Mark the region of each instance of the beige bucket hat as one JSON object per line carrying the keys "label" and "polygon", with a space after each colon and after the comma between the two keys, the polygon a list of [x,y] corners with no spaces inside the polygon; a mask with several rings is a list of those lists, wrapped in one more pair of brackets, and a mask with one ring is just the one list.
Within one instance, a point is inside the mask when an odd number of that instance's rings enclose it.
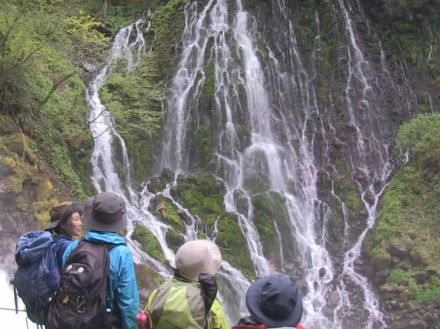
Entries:
{"label": "beige bucket hat", "polygon": [[219,248],[213,241],[207,240],[194,240],[185,243],[177,250],[175,260],[171,265],[180,272],[181,275],[187,279],[197,281],[200,274],[205,273],[213,275],[218,271],[222,261],[222,256]]}

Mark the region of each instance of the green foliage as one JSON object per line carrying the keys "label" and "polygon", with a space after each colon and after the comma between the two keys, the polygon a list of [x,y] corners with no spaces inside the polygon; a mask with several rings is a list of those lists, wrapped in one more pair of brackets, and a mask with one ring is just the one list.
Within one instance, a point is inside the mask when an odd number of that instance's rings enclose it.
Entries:
{"label": "green foliage", "polygon": [[108,47],[110,39],[106,36],[97,30],[97,28],[103,25],[103,24],[90,15],[87,14],[80,10],[78,15],[72,16],[66,18],[66,27],[67,31],[70,36],[70,40],[72,44],[72,48],[74,52],[74,60],[81,62],[96,58],[102,59],[102,56],[106,54],[105,49]]}
{"label": "green foliage", "polygon": [[[10,88],[8,92],[8,101],[6,113],[14,116],[25,133],[32,136],[34,143],[34,148],[39,150],[60,180],[66,184],[77,198],[85,199],[86,192],[92,191],[90,180],[89,159],[90,133],[84,133],[87,109],[83,94],[85,86],[76,67],[71,64],[70,57],[72,51],[65,25],[64,12],[59,10],[57,2],[52,2],[51,8],[35,10],[33,6],[18,8],[12,6],[2,8],[0,12],[0,34],[5,45],[2,54],[3,69],[13,62],[11,73],[15,71],[14,75],[6,74],[0,76],[8,81],[2,86],[18,84],[19,88]],[[5,32],[9,29],[10,33],[5,38]]]}
{"label": "green foliage", "polygon": [[413,298],[416,302],[421,303],[428,302],[436,300],[440,300],[440,277],[436,276],[432,276],[428,284],[422,285],[418,284],[412,281],[409,286],[409,290]]}
{"label": "green foliage", "polygon": [[95,20],[96,19],[80,10],[78,16],[71,16],[66,19],[67,28],[67,32],[77,39],[81,42],[93,46],[106,46],[109,41],[107,37],[97,31],[96,28],[103,24]]}
{"label": "green foliage", "polygon": [[142,13],[145,8],[134,8],[126,5],[124,6],[112,6],[108,8],[105,23],[107,29],[114,35],[122,28],[131,24],[142,17]]}
{"label": "green foliage", "polygon": [[157,80],[158,73],[156,69],[155,60],[154,56],[150,54],[145,57],[131,70],[126,70],[127,63],[121,60],[108,78],[101,90],[101,98],[103,103],[113,116],[118,131],[124,139],[130,155],[135,181],[140,181],[150,174],[155,149],[159,146],[155,142],[155,138],[161,126],[162,118],[163,87]]}
{"label": "green foliage", "polygon": [[415,156],[424,159],[427,157],[433,157],[440,156],[440,113],[434,113],[432,114],[422,115],[401,126],[397,139],[397,147],[403,150],[408,150]]}
{"label": "green foliage", "polygon": [[34,41],[26,34],[22,24],[25,24],[24,20],[20,17],[18,12],[13,8],[0,11],[0,110],[0,114],[8,114],[13,116],[20,121],[24,120],[26,115],[32,111],[36,96],[33,89],[33,80],[34,70],[41,52],[41,46],[38,41]]}
{"label": "green foliage", "polygon": [[436,300],[440,300],[440,276],[432,275],[426,283],[421,284],[416,281],[415,277],[416,271],[411,269],[409,270],[397,269],[393,269],[390,273],[387,282],[395,286],[399,286],[408,287],[410,294],[410,298],[417,303],[423,303],[432,301]]}
{"label": "green foliage", "polygon": [[[412,253],[419,255],[424,268],[432,267],[435,273],[440,271],[440,242],[438,238],[440,232],[438,223],[440,188],[440,115],[436,114],[422,115],[403,125],[398,134],[396,142],[397,148],[410,151],[411,155],[410,161],[397,172],[383,197],[375,227],[369,236],[366,244],[368,253],[371,257],[382,254],[386,254],[390,245],[402,245]],[[425,286],[417,284],[412,276],[413,272],[405,273],[405,271],[393,269],[390,275],[389,282],[394,283],[404,279],[410,282],[410,292],[415,300],[420,302],[438,298],[439,289],[437,280]]]}
{"label": "green foliage", "polygon": [[189,0],[172,0],[168,1],[162,6],[157,7],[154,14],[152,21],[152,26],[154,27],[158,39],[161,40],[169,33],[170,28],[170,24],[175,24],[175,20],[177,15],[179,11]]}

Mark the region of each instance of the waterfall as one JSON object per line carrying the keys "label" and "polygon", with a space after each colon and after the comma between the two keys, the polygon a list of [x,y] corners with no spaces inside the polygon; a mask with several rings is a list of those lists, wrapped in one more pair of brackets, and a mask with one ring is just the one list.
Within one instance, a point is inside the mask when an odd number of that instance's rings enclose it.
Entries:
{"label": "waterfall", "polygon": [[[340,48],[345,75],[341,98],[343,105],[343,122],[352,135],[346,136],[337,129],[339,122],[331,114],[335,107],[330,94],[325,105],[318,102],[316,89],[317,69],[321,37],[319,12],[315,12],[315,39],[310,61],[306,61],[304,53],[299,44],[288,2],[284,0],[272,0],[271,7],[275,21],[272,41],[264,40],[259,22],[244,6],[241,0],[210,0],[205,2],[191,1],[184,8],[185,24],[182,36],[180,57],[169,87],[160,158],[156,170],[172,169],[176,177],[157,193],[149,192],[146,184],[142,192],[136,194],[131,187],[130,166],[124,141],[114,128],[112,118],[99,99],[99,91],[116,60],[125,59],[129,71],[145,52],[145,41],[139,26],[146,23],[140,21],[121,30],[116,36],[109,61],[98,73],[87,88],[86,97],[91,109],[90,124],[95,143],[92,157],[93,183],[97,191],[112,191],[125,196],[130,222],[129,236],[135,224],[142,224],[156,236],[167,261],[175,257],[164,236],[172,228],[148,210],[155,196],[164,196],[187,218],[183,240],[197,239],[202,221],[176,200],[171,192],[179,183],[178,175],[188,175],[201,169],[192,160],[191,148],[195,133],[203,124],[201,119],[207,110],[201,106],[204,86],[213,80],[212,111],[209,127],[214,137],[213,156],[208,168],[202,168],[214,175],[226,188],[223,200],[225,211],[236,217],[257,277],[277,270],[295,278],[303,295],[305,313],[303,321],[308,328],[348,329],[355,327],[374,329],[386,326],[377,298],[368,280],[357,267],[365,237],[374,224],[380,197],[386,188],[394,169],[388,155],[391,126],[380,127],[388,115],[383,107],[383,96],[380,91],[383,82],[373,78],[377,72],[402,96],[405,91],[395,84],[382,55],[379,69],[366,59],[351,15],[354,9],[345,0],[337,0],[332,8],[338,12],[344,34],[345,46]],[[243,297],[250,283],[240,271],[224,259],[219,272],[221,299],[231,324],[246,310]],[[349,208],[337,193],[333,173],[337,171],[329,156],[334,142],[343,145],[341,152],[365,209],[365,222],[353,223]],[[254,200],[259,197],[281,199],[280,213],[287,219],[273,217],[274,247],[270,255],[258,229],[257,207]],[[319,194],[319,177],[322,173],[332,179],[331,196],[340,204],[343,215],[343,240],[335,252],[327,228],[333,219],[332,208]],[[141,250],[137,244],[129,239],[136,261],[148,263],[165,278],[171,275],[166,268]],[[216,221],[209,238],[216,240],[218,228]],[[119,147],[122,159],[116,159],[115,142]],[[410,99],[407,105],[409,111],[412,106]]]}
{"label": "waterfall", "polygon": [[[113,66],[117,61],[122,59],[126,61],[126,69],[130,70],[144,53],[145,45],[142,30],[143,21],[140,20],[120,30],[115,37],[111,50],[111,54],[106,65],[101,69],[91,81],[86,91],[86,100],[90,108],[89,123],[94,141],[92,157],[92,182],[98,193],[103,191],[116,193],[123,197],[127,206],[127,216],[129,220],[129,233],[131,233],[133,223],[138,221],[142,223],[156,235],[165,255],[169,259],[173,258],[173,253],[167,246],[165,240],[165,234],[167,227],[159,221],[147,210],[149,193],[143,193],[147,196],[141,200],[131,188],[130,165],[126,147],[124,141],[115,129],[111,115],[102,103],[99,96],[99,90],[104,84]],[[129,239],[129,243],[134,254],[135,262],[144,262],[148,264],[164,277],[170,276],[167,270],[156,260],[143,252],[134,242]],[[115,159],[114,143],[118,143],[121,150],[121,159]],[[122,163],[123,172],[118,172],[115,167],[116,162]]]}
{"label": "waterfall", "polygon": [[[318,105],[315,88],[316,66],[320,44],[319,14],[315,12],[316,30],[315,43],[311,61],[306,65],[298,43],[287,3],[283,0],[272,1],[272,9],[278,29],[273,42],[265,44],[265,50],[258,46],[262,41],[258,22],[244,7],[240,0],[230,1],[207,1],[200,9],[200,3],[193,1],[186,7],[182,54],[171,86],[160,168],[171,168],[182,173],[190,173],[196,169],[190,161],[191,131],[197,130],[200,124],[199,99],[208,75],[207,66],[214,64],[214,115],[216,122],[212,128],[215,135],[214,167],[213,172],[226,188],[224,203],[226,211],[236,214],[258,277],[272,272],[272,261],[267,258],[255,223],[253,197],[260,194],[275,193],[282,196],[289,221],[289,232],[281,231],[275,218],[274,227],[278,249],[276,268],[304,282],[305,325],[310,328],[348,328],[352,325],[374,328],[386,326],[377,299],[366,277],[359,273],[354,266],[360,257],[362,244],[367,233],[374,225],[379,200],[394,170],[388,157],[389,126],[381,128],[382,120],[389,114],[382,114],[381,81],[373,81],[376,70],[393,85],[393,79],[383,58],[380,68],[373,68],[363,53],[351,16],[353,10],[348,3],[340,0],[332,7],[339,12],[346,40],[346,77],[343,99],[347,127],[353,130],[354,140],[347,136],[338,136],[336,124],[328,114],[333,108]],[[318,173],[324,171],[329,162],[332,139],[346,145],[343,156],[352,173],[351,179],[357,187],[366,212],[366,224],[361,228],[351,223],[349,209],[332,188],[332,194],[341,204],[344,217],[344,241],[338,256],[330,255],[327,227],[332,218],[331,208],[318,194]],[[250,136],[244,146],[239,130],[245,126]],[[243,209],[237,206],[237,193],[247,206]],[[257,191],[254,186],[256,181],[265,186],[265,192]],[[337,294],[337,305],[329,305],[328,298]],[[359,320],[350,324],[351,319],[358,316]],[[293,247],[286,248],[293,240]]]}

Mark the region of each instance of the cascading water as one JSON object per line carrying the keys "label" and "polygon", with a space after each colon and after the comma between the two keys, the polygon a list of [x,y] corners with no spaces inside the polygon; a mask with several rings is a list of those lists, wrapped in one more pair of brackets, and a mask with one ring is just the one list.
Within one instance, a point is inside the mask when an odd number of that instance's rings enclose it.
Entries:
{"label": "cascading water", "polygon": [[[158,240],[165,258],[170,262],[174,257],[174,253],[167,245],[165,234],[171,227],[157,219],[150,211],[151,201],[154,195],[148,191],[147,187],[138,195],[132,190],[130,176],[130,165],[124,141],[114,128],[111,114],[106,110],[99,97],[99,91],[109,74],[111,74],[112,65],[121,60],[126,62],[126,68],[129,72],[144,53],[145,42],[141,28],[143,21],[139,21],[120,30],[115,37],[111,51],[111,55],[107,64],[102,68],[91,82],[86,92],[86,99],[91,109],[90,114],[90,126],[94,139],[94,147],[92,157],[92,164],[93,172],[92,181],[98,193],[103,191],[117,193],[123,197],[127,206],[127,216],[129,220],[129,226],[133,226],[134,223],[143,225],[149,229]],[[225,261],[224,261],[219,275],[231,291],[244,293],[249,284],[240,272]],[[147,263],[161,275],[165,278],[171,278],[171,273],[162,264],[142,251],[136,243],[128,239],[137,263]],[[179,204],[173,200],[178,209],[184,212],[193,223],[186,224],[185,240],[192,240],[197,238],[196,228],[194,224],[198,221],[190,213]],[[119,143],[122,160],[115,159],[115,142]],[[159,194],[172,200],[173,198],[169,192],[172,184]],[[121,162],[123,170],[116,171],[115,162]],[[129,227],[129,237],[134,228]],[[223,301],[223,295],[218,297]]]}
{"label": "cascading water", "polygon": [[[113,119],[102,103],[99,97],[99,91],[111,71],[112,65],[122,59],[126,61],[127,71],[131,69],[140,56],[144,55],[145,42],[141,28],[143,21],[139,21],[120,30],[115,37],[108,62],[98,73],[89,85],[86,91],[86,100],[91,110],[89,116],[89,122],[94,141],[94,145],[92,157],[92,167],[93,171],[92,178],[93,184],[98,192],[104,191],[117,193],[123,197],[127,205],[127,213],[130,225],[135,221],[140,221],[152,231],[158,239],[166,257],[171,260],[173,253],[166,245],[164,236],[167,227],[149,213],[145,206],[146,200],[139,201],[130,184],[130,170],[127,152],[124,141],[113,127]],[[134,243],[129,240],[137,262],[143,261],[149,264],[163,276],[169,276],[167,270],[153,258],[142,252]],[[115,137],[121,148],[122,160],[115,159],[114,144]],[[122,162],[123,173],[119,173],[114,166],[115,162]]]}
{"label": "cascading water", "polygon": [[[179,172],[187,173],[194,169],[189,162],[192,130],[197,130],[198,101],[207,75],[206,68],[210,62],[214,61],[215,83],[214,93],[216,146],[214,156],[215,174],[226,186],[224,201],[226,210],[237,215],[242,232],[246,236],[248,248],[257,276],[271,272],[271,264],[265,256],[259,233],[255,226],[252,199],[256,192],[251,185],[256,181],[266,185],[266,193],[275,192],[283,197],[285,210],[289,216],[290,232],[280,232],[275,218],[274,223],[279,249],[277,265],[279,270],[305,278],[305,324],[310,328],[347,328],[351,326],[373,328],[386,326],[377,299],[367,279],[356,271],[355,265],[360,256],[362,244],[368,231],[374,224],[378,202],[392,173],[392,166],[388,158],[387,142],[391,136],[382,133],[390,127],[381,128],[381,104],[376,100],[380,86],[372,84],[373,70],[361,50],[350,14],[351,7],[342,0],[338,2],[347,41],[346,48],[347,76],[344,95],[347,124],[354,132],[354,139],[336,135],[335,123],[326,117],[331,108],[319,108],[315,91],[315,55],[309,66],[304,65],[286,3],[282,0],[272,1],[273,14],[280,28],[273,44],[267,44],[267,64],[263,67],[257,43],[261,41],[256,20],[244,9],[241,0],[229,1],[208,1],[200,11],[195,0],[186,9],[186,19],[182,57],[171,87],[171,96],[168,103],[168,119],[165,126],[164,149],[160,168],[171,168]],[[334,197],[340,200],[344,215],[345,235],[341,259],[329,254],[327,226],[332,217],[330,207],[318,197],[318,172],[323,170],[322,158],[329,157],[330,139],[335,139],[348,145],[344,155],[350,167],[367,213],[365,228],[351,227],[348,208],[332,189]],[[250,137],[245,147],[237,132],[243,125],[248,129]],[[294,243],[294,256],[286,256],[286,233]],[[319,47],[319,15],[315,12],[317,30],[315,40]],[[237,193],[247,205],[244,210],[237,206]],[[391,81],[391,76],[382,62],[381,74]],[[336,293],[337,305],[329,306],[328,298]],[[299,269],[292,270],[292,263]],[[212,49],[208,46],[211,38]]]}
{"label": "cascading water", "polygon": [[[197,239],[201,220],[173,198],[171,190],[178,185],[177,175],[186,175],[199,168],[190,161],[193,132],[199,128],[204,109],[199,107],[203,88],[209,79],[208,65],[213,69],[213,119],[211,123],[215,141],[213,158],[209,169],[225,187],[224,206],[226,211],[236,216],[241,232],[245,236],[249,255],[257,276],[268,274],[274,269],[296,277],[304,296],[305,316],[303,320],[308,328],[322,328],[349,329],[353,327],[378,328],[385,325],[378,301],[366,277],[358,273],[356,266],[366,234],[374,225],[379,199],[387,184],[393,169],[388,158],[387,135],[380,129],[381,103],[376,100],[381,83],[372,81],[374,70],[362,52],[351,16],[351,5],[341,0],[337,1],[346,38],[346,80],[343,96],[346,124],[352,130],[354,138],[339,136],[331,117],[332,105],[324,107],[318,104],[315,88],[316,66],[320,45],[319,14],[315,11],[316,27],[315,45],[310,63],[305,63],[295,33],[288,4],[283,0],[272,0],[272,15],[277,18],[273,40],[261,47],[262,38],[256,19],[245,10],[242,1],[210,0],[201,8],[198,1],[190,1],[185,8],[185,26],[182,39],[181,57],[170,86],[166,121],[163,128],[162,156],[156,168],[158,172],[166,168],[174,170],[177,177],[161,191],[154,194],[145,189],[138,195],[131,189],[128,158],[123,140],[113,128],[112,118],[100,101],[98,93],[116,60],[125,57],[128,71],[136,62],[136,57],[143,54],[145,42],[139,29],[139,22],[121,30],[116,37],[109,62],[98,74],[87,89],[87,100],[91,108],[90,121],[95,144],[92,160],[94,185],[98,191],[112,191],[126,196],[131,221],[144,225],[157,237],[166,260],[175,257],[164,236],[171,228],[148,211],[154,197],[160,195],[169,199],[186,218],[184,240]],[[338,257],[330,252],[327,228],[332,219],[331,207],[319,197],[318,178],[329,163],[331,142],[336,140],[345,145],[343,155],[350,168],[366,211],[366,225],[352,224],[348,208],[332,187],[331,193],[341,204],[344,220],[344,238]],[[246,312],[243,297],[249,283],[240,271],[224,260],[220,271],[222,300],[231,322],[236,321],[240,313]],[[273,218],[276,250],[268,254],[257,227],[255,197],[279,198],[287,219]],[[138,262],[148,263],[166,278],[171,275],[161,264],[141,251],[136,243],[130,242]],[[116,171],[113,144],[119,143],[122,155],[122,172]],[[391,82],[392,78],[382,59],[381,73]],[[219,229],[215,226],[210,237],[216,239]],[[337,294],[337,301],[330,305],[329,297]]]}

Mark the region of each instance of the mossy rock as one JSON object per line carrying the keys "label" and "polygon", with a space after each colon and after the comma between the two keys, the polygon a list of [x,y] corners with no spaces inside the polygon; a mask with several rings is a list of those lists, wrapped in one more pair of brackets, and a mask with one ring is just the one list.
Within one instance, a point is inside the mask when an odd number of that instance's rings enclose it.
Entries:
{"label": "mossy rock", "polygon": [[[154,212],[155,215],[160,217],[164,222],[172,226],[175,231],[181,232],[185,232],[186,228],[184,221],[183,223],[183,218],[179,214],[179,210],[173,203],[170,199],[161,195],[157,195],[151,202],[150,210]],[[155,210],[159,208],[161,210]]]}
{"label": "mossy rock", "polygon": [[141,225],[137,225],[134,230],[131,236],[132,239],[138,241],[141,245],[143,250],[151,256],[156,259],[162,263],[166,260],[165,259],[158,240],[156,238],[147,228]]}
{"label": "mossy rock", "polygon": [[48,199],[52,197],[54,192],[54,188],[52,182],[48,179],[44,179],[38,183],[37,193],[37,197],[41,200],[42,199]]}
{"label": "mossy rock", "polygon": [[216,240],[217,244],[221,250],[224,259],[228,261],[233,266],[239,269],[247,278],[252,279],[255,277],[255,273],[254,266],[250,258],[246,240],[242,233],[241,229],[239,225],[237,216],[229,213],[225,213],[218,218],[218,234]]}
{"label": "mossy rock", "polygon": [[183,235],[180,233],[174,230],[169,230],[166,232],[166,236],[165,236],[167,244],[175,253],[179,247],[185,243],[185,239]]}
{"label": "mossy rock", "polygon": [[176,200],[189,210],[192,215],[196,215],[206,222],[208,226],[212,225],[214,220],[221,214],[224,212],[223,196],[225,192],[223,184],[216,180],[215,177],[209,174],[202,173],[200,174],[195,174],[185,177],[179,179],[177,185],[171,189],[171,193]]}
{"label": "mossy rock", "polygon": [[[296,258],[296,249],[292,226],[285,205],[285,198],[280,194],[273,191],[259,194],[252,196],[252,202],[254,209],[253,216],[254,222],[261,239],[265,257],[271,261],[273,265],[281,266],[279,253],[280,245],[284,251],[284,257],[289,261],[294,262]],[[276,223],[280,236],[277,235],[275,225]]]}
{"label": "mossy rock", "polygon": [[155,271],[144,264],[135,264],[135,272],[137,283],[139,289],[140,305],[140,309],[144,309],[148,298],[151,292],[160,285],[164,281],[162,277]]}
{"label": "mossy rock", "polygon": [[365,212],[365,206],[362,201],[360,197],[358,188],[355,182],[351,178],[350,171],[347,165],[340,155],[335,152],[332,156],[334,165],[337,171],[338,175],[337,177],[334,177],[334,191],[346,205],[349,211],[349,219],[358,219],[360,215]]}

